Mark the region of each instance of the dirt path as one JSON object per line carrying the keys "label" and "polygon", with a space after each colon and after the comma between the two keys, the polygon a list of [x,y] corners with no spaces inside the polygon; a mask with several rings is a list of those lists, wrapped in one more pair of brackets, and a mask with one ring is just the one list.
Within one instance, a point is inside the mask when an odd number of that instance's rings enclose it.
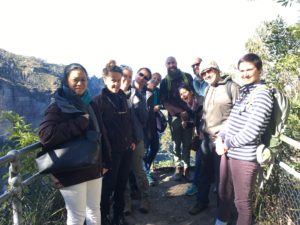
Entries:
{"label": "dirt path", "polygon": [[156,172],[159,184],[155,186],[150,188],[151,209],[148,214],[143,214],[138,211],[139,205],[139,200],[133,200],[133,213],[126,217],[130,225],[210,225],[214,224],[214,217],[216,210],[216,205],[215,194],[211,193],[210,200],[211,198],[211,202],[208,209],[201,213],[193,216],[188,213],[188,210],[195,204],[196,200],[196,196],[189,197],[184,195],[184,194],[189,183],[183,182],[177,182],[170,179],[174,171],[165,168],[157,171]]}

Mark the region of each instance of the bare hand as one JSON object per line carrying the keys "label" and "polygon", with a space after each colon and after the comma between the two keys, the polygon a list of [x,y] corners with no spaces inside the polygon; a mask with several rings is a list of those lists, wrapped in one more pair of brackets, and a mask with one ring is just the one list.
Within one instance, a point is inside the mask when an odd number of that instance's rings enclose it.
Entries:
{"label": "bare hand", "polygon": [[102,175],[103,175],[108,172],[109,169],[105,168],[102,168]]}
{"label": "bare hand", "polygon": [[53,187],[58,189],[63,187],[63,186],[57,178],[51,174],[50,173],[50,178],[51,184]]}
{"label": "bare hand", "polygon": [[135,143],[132,143],[130,147],[132,150],[133,151],[134,151],[136,147]]}
{"label": "bare hand", "polygon": [[217,137],[216,142],[215,140],[216,149],[216,153],[221,156],[222,155],[228,150],[225,151],[224,146],[224,145],[223,141],[221,137]]}
{"label": "bare hand", "polygon": [[160,106],[159,105],[155,105],[153,109],[154,112],[158,112],[160,110]]}

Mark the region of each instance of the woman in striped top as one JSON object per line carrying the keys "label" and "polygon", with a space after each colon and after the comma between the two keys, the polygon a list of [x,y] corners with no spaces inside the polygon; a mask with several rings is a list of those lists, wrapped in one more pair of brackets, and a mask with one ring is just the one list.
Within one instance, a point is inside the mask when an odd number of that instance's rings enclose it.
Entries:
{"label": "woman in striped top", "polygon": [[[241,78],[244,84],[240,90],[240,96],[237,100],[228,118],[226,127],[219,133],[216,142],[216,151],[221,156],[219,189],[220,203],[218,208],[216,225],[221,225],[228,223],[234,203],[238,212],[237,225],[250,225],[252,221],[251,193],[252,193],[259,165],[256,159],[256,150],[260,142],[260,137],[263,133],[270,119],[273,105],[273,98],[270,91],[264,89],[258,90],[257,87],[264,84],[261,80],[262,62],[259,56],[252,53],[243,56],[238,63],[238,68],[240,72]],[[255,95],[252,93],[256,88]]]}

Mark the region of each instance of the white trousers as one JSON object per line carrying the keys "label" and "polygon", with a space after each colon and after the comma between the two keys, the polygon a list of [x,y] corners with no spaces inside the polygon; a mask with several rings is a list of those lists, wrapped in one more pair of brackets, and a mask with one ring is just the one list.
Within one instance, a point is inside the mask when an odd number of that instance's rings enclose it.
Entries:
{"label": "white trousers", "polygon": [[97,179],[92,180],[85,182],[67,187],[61,188],[60,191],[64,199],[67,211],[67,225],[82,225],[86,218],[86,225],[101,225],[101,219],[100,206],[102,186],[102,177]]}

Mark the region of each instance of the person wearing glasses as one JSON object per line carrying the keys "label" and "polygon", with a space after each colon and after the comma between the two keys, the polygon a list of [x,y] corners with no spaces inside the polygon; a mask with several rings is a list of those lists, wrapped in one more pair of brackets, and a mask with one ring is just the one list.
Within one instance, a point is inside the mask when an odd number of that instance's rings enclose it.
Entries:
{"label": "person wearing glasses", "polygon": [[201,58],[197,57],[194,61],[192,65],[191,66],[193,70],[193,72],[195,76],[193,80],[193,86],[196,94],[198,94],[200,96],[204,96],[206,88],[208,85],[200,75],[199,72],[200,72],[200,68],[202,60]]}
{"label": "person wearing glasses", "polygon": [[184,128],[181,123],[185,120],[189,120],[186,116],[189,109],[187,105],[180,97],[179,93],[178,88],[184,84],[189,85],[193,90],[193,79],[191,75],[187,73],[183,72],[177,68],[177,63],[176,59],[172,56],[167,58],[165,63],[168,73],[162,81],[160,87],[161,101],[164,107],[168,112],[168,121],[171,132],[172,139],[173,143],[173,148],[174,159],[176,163],[175,168],[175,172],[173,176],[173,180],[180,181],[184,177],[187,181],[191,180],[189,171],[190,169],[190,152],[192,140],[193,128],[189,127]]}
{"label": "person wearing glasses", "polygon": [[[205,93],[205,91],[208,85],[200,75],[200,67],[202,60],[201,58],[197,57],[191,66],[193,70],[195,76],[193,80],[193,85],[195,94],[204,97]],[[186,189],[185,195],[190,196],[194,195],[196,194],[198,190],[197,186],[199,173],[199,169],[201,161],[200,154],[200,147],[199,149],[195,149],[196,153],[195,166],[195,172],[193,176],[192,184],[188,186],[187,191]]]}
{"label": "person wearing glasses", "polygon": [[[148,111],[146,101],[145,92],[145,88],[152,75],[149,68],[143,67],[138,70],[131,85],[124,89],[123,90],[127,95],[129,107],[132,109],[132,115],[134,128],[136,135],[137,143],[135,151],[133,152],[133,156],[131,165],[131,169],[135,178],[137,187],[141,195],[141,200],[139,208],[139,211],[143,213],[148,213],[150,208],[149,193],[149,185],[144,168],[143,161],[144,154],[145,150],[144,139],[144,130],[146,129],[148,118]],[[125,194],[126,204],[126,214],[130,214],[132,210],[129,188],[128,187]],[[126,186],[129,187],[129,185]]]}
{"label": "person wearing glasses", "polygon": [[112,225],[124,225],[128,224],[123,213],[125,203],[124,202],[124,194],[131,166],[132,154],[135,148],[136,139],[134,132],[132,117],[130,110],[127,103],[127,99],[125,93],[120,89],[122,76],[123,74],[121,68],[117,66],[115,61],[111,60],[103,70],[103,77],[105,85],[100,94],[94,97],[93,102],[97,105],[98,113],[102,115],[104,124],[107,130],[107,135],[112,149],[111,153],[112,165],[112,169],[104,176],[101,203],[101,213],[102,225],[110,225],[110,203],[112,198],[113,206],[113,212]]}
{"label": "person wearing glasses", "polygon": [[198,181],[198,190],[196,198],[196,204],[188,211],[192,215],[198,214],[208,208],[209,200],[209,193],[212,182],[218,183],[219,177],[219,166],[220,158],[215,151],[215,142],[218,134],[225,124],[232,108],[239,94],[239,86],[234,82],[233,82],[229,76],[222,78],[220,74],[221,72],[218,65],[215,61],[204,61],[201,66],[200,75],[208,85],[204,98],[202,122],[202,140],[200,154],[200,167]]}

